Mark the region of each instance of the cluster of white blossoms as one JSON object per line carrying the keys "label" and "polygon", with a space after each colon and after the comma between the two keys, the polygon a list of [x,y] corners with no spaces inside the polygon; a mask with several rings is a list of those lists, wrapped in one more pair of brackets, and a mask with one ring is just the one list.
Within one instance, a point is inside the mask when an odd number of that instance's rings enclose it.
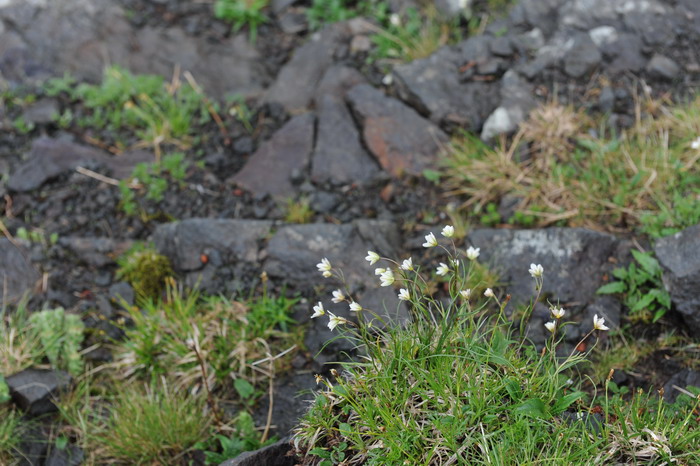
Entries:
{"label": "cluster of white blossoms", "polygon": [[[348,320],[325,310],[322,303],[318,302],[313,308],[312,319],[328,314],[330,319],[328,326],[331,330],[342,324],[350,324]],[[385,287],[394,285],[397,279],[392,269],[379,267],[373,272],[380,277],[380,286]],[[332,302],[336,304],[348,301],[351,312],[359,312],[363,310],[362,306],[345,295],[341,289],[332,292]],[[564,308],[554,306],[549,309],[554,320],[544,323],[547,330],[554,333],[558,327],[558,323],[565,314]],[[541,264],[531,263],[528,272],[536,281],[537,289],[541,290],[543,281],[544,269]],[[435,273],[440,276],[445,276],[459,267],[459,260],[451,259],[449,263],[440,262]],[[327,258],[323,258],[316,266],[326,279],[333,276],[331,263]],[[605,324],[605,319],[595,314],[593,321],[593,330],[605,331],[609,329]],[[407,271],[415,271],[412,258],[408,257],[400,265],[389,259],[385,259],[396,264],[400,270]],[[432,232],[425,236],[424,248],[431,248],[439,246],[438,240]],[[480,255],[480,249],[470,246],[465,252],[467,259],[474,262]],[[373,251],[368,251],[365,258],[371,266],[383,259],[379,254]],[[400,288],[398,295],[399,301],[410,301],[412,297],[408,288]],[[454,237],[455,230],[452,225],[446,225],[440,233],[446,238]],[[460,290],[459,294],[466,302],[471,298],[472,289]],[[497,300],[496,295],[490,287],[483,292],[486,298],[493,298]]]}

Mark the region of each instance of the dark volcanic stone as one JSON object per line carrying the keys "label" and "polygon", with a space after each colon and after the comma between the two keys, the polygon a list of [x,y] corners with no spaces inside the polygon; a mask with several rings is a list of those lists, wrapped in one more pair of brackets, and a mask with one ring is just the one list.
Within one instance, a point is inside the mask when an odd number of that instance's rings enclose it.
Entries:
{"label": "dark volcanic stone", "polygon": [[677,311],[682,314],[685,321],[692,331],[696,333],[700,332],[700,284],[700,225],[696,225],[673,235],[662,238],[657,241],[654,248],[655,254],[664,269],[663,278],[664,285],[669,292],[674,305]]}
{"label": "dark volcanic stone", "polygon": [[673,387],[675,386],[685,390],[689,386],[700,388],[700,372],[689,369],[684,369],[672,376],[664,386],[664,399],[669,402],[674,402],[681,392]]}
{"label": "dark volcanic stone", "polygon": [[203,254],[210,256],[218,255],[227,263],[238,261],[254,263],[258,260],[258,242],[269,234],[273,222],[258,220],[245,220],[197,218],[157,226],[153,236],[153,240],[159,252],[169,257],[174,268],[181,271],[190,271],[202,269],[205,265],[201,258]]}
{"label": "dark volcanic stone", "polygon": [[84,459],[84,452],[76,445],[71,444],[62,449],[60,449],[55,447],[51,449],[43,466],[78,466],[82,464]]}
{"label": "dark volcanic stone", "polygon": [[80,260],[89,265],[96,267],[103,267],[106,265],[115,263],[115,258],[121,255],[133,245],[133,241],[118,241],[110,238],[76,237],[63,237],[59,239],[58,244],[74,253]]}
{"label": "dark volcanic stone", "polygon": [[285,438],[273,444],[254,451],[245,452],[233,459],[227,460],[218,466],[293,466],[297,463],[294,455],[286,456],[292,449],[289,438]]}
{"label": "dark volcanic stone", "polygon": [[321,101],[324,96],[329,95],[337,98],[344,99],[347,91],[356,85],[366,83],[366,80],[360,72],[353,68],[341,65],[333,65],[324,74],[316,89],[314,100],[317,108],[321,105]]}
{"label": "dark volcanic stone", "polygon": [[0,306],[17,301],[26,294],[31,294],[40,277],[39,273],[32,265],[28,258],[28,252],[23,248],[19,248],[13,244],[6,238],[0,238]]}
{"label": "dark volcanic stone", "polygon": [[49,413],[58,410],[52,400],[61,392],[65,390],[70,386],[72,379],[68,373],[58,370],[49,370],[27,369],[23,371],[6,378],[6,382],[9,387],[12,398],[24,411],[33,416]]}
{"label": "dark volcanic stone", "polygon": [[588,34],[579,34],[575,39],[573,46],[566,55],[564,59],[564,70],[566,74],[574,78],[579,78],[584,76],[591,72],[601,61],[602,55],[598,48]]}
{"label": "dark volcanic stone", "polygon": [[608,69],[613,73],[618,73],[628,71],[637,72],[643,69],[647,61],[642,52],[643,42],[637,35],[626,33],[619,35],[616,41],[609,47],[605,48],[605,53],[614,56]]}
{"label": "dark volcanic stone", "polygon": [[318,134],[312,160],[311,177],[314,182],[319,183],[330,182],[334,184],[342,184],[361,183],[370,179],[380,170],[373,158],[367,153],[362,145],[360,132],[356,127],[351,114],[344,101],[330,95],[326,95],[320,99],[318,107]]}
{"label": "dark volcanic stone", "polygon": [[315,117],[312,112],[292,118],[254,153],[243,168],[230,180],[256,195],[268,194],[272,196],[283,198],[292,196],[297,191],[290,176],[296,171],[302,172],[307,169],[313,147]]}
{"label": "dark volcanic stone", "polygon": [[654,77],[667,80],[671,80],[680,78],[681,68],[675,61],[661,54],[655,54],[647,65],[647,71]]}
{"label": "dark volcanic stone", "polygon": [[39,100],[31,105],[24,111],[23,116],[26,121],[38,124],[44,124],[52,122],[54,118],[59,112],[59,108],[57,100],[50,98],[45,98]]}
{"label": "dark volcanic stone", "polygon": [[377,159],[384,170],[397,177],[403,174],[420,175],[424,169],[432,167],[441,149],[441,145],[448,141],[447,135],[431,122],[423,118],[412,109],[395,99],[386,96],[381,92],[366,84],[361,84],[351,89],[347,95],[352,109],[362,122],[364,142]]}

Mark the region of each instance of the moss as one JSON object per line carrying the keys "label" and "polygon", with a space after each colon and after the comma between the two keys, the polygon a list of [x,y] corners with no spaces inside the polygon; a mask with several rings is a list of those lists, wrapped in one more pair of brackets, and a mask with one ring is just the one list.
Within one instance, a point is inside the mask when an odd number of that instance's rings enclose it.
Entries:
{"label": "moss", "polygon": [[127,252],[118,262],[120,266],[116,277],[126,280],[133,288],[137,296],[146,299],[152,299],[157,300],[161,295],[165,287],[166,280],[174,275],[169,259],[165,256],[159,254],[151,248],[145,248],[142,246],[138,246]]}

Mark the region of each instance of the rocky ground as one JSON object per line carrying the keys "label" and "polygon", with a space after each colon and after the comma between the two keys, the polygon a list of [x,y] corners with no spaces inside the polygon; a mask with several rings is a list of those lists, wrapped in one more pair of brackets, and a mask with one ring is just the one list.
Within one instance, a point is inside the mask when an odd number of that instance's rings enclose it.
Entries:
{"label": "rocky ground", "polygon": [[[251,44],[245,31],[234,35],[229,25],[213,18],[209,4],[177,0],[82,0],[26,1],[0,0],[0,88],[27,93],[48,78],[72,74],[78,81],[99,82],[105,64],[118,64],[136,73],[150,73],[168,77],[187,70],[214,102],[236,94],[250,107],[253,132],[231,112],[221,112],[222,122],[201,124],[199,151],[186,154],[191,161],[184,184],[170,186],[162,203],[144,203],[145,216],[128,216],[121,210],[119,188],[78,170],[79,166],[116,180],[129,177],[136,163],[154,159],[153,147],[120,148],[113,135],[58,125],[52,115],[69,111],[78,116],[85,109],[64,95],[44,95],[23,105],[0,107],[0,207],[6,238],[0,240],[1,301],[10,304],[29,291],[34,306],[62,307],[86,315],[98,313],[97,325],[115,337],[119,332],[107,322],[120,313],[111,298],[129,287],[115,278],[115,258],[135,241],[152,240],[188,286],[199,282],[206,292],[228,294],[250,289],[264,270],[276,285],[306,297],[295,316],[301,325],[307,325],[304,359],[278,381],[273,419],[280,437],[286,434],[306,405],[299,392],[314,388],[313,375],[349,347],[323,344],[333,335],[322,322],[307,320],[320,283],[315,265],[322,256],[343,268],[364,304],[395,302],[392,290],[377,291],[364,257],[369,248],[390,257],[423,257],[422,236],[448,222],[444,207],[452,201],[423,172],[437,169],[441,151],[454,133],[466,129],[487,141],[514,131],[536,105],[556,99],[594,113],[607,113],[614,130],[631,126],[640,95],[680,99],[695,92],[700,76],[700,6],[695,0],[522,0],[488,24],[482,32],[423,58],[405,64],[367,63],[374,26],[370,19],[356,18],[310,32],[303,13],[309,2],[272,1],[271,21],[260,28],[257,43]],[[532,283],[523,272],[533,260],[552,272],[544,290],[569,308],[578,322],[601,314],[616,327],[625,319],[620,301],[595,293],[615,266],[629,263],[633,237],[579,229],[554,228],[545,230],[475,229],[466,238],[498,269],[512,296],[530,296]],[[700,234],[696,228],[658,242],[655,251],[665,270],[664,279],[676,306],[666,321],[684,334],[700,333],[698,302],[693,293],[700,281]],[[660,353],[635,372],[616,376],[620,384],[665,386],[699,384],[700,375]],[[284,199],[307,199],[313,213],[309,224],[285,223]],[[18,242],[11,239],[21,227],[58,235],[56,242]],[[533,340],[542,340],[547,307],[536,308],[532,324]],[[12,124],[19,116],[32,126],[22,133]],[[570,331],[566,340],[573,344],[582,336]],[[344,306],[337,306],[337,314],[350,317]],[[257,408],[263,418],[268,408],[263,404]]]}

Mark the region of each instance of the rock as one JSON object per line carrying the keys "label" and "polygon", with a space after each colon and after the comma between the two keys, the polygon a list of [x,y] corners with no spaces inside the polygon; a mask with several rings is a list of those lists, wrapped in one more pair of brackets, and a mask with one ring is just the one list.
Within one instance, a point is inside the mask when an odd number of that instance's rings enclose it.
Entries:
{"label": "rock", "polygon": [[129,306],[134,305],[135,295],[133,288],[126,282],[122,282],[113,283],[109,288],[108,292],[109,298],[112,302],[117,303],[125,302]]}
{"label": "rock", "polygon": [[362,74],[354,68],[341,65],[334,65],[329,68],[323,76],[316,89],[314,96],[314,101],[317,108],[321,105],[322,98],[327,95],[341,99],[344,99],[347,91],[356,85],[366,83],[366,80]]}
{"label": "rock", "polygon": [[544,35],[549,36],[554,30],[558,23],[558,9],[563,2],[560,0],[522,0],[515,5],[511,11],[509,16],[514,25],[524,25],[540,29]]}
{"label": "rock", "polygon": [[53,402],[60,392],[67,390],[72,382],[72,378],[68,373],[58,370],[49,370],[27,369],[18,373],[6,378],[6,382],[9,387],[11,396],[17,405],[32,416],[37,416],[57,411],[57,408]]}
{"label": "rock", "polygon": [[484,124],[481,134],[481,138],[486,141],[491,140],[495,135],[511,133],[516,130],[519,124],[526,119],[529,113],[536,105],[536,101],[532,94],[532,86],[526,82],[514,71],[510,70],[504,76],[502,80],[501,95],[501,106],[496,109],[489,117]]}
{"label": "rock", "polygon": [[516,130],[519,122],[523,121],[525,115],[518,109],[509,109],[505,107],[498,107],[489,117],[485,122],[480,136],[482,140],[487,141],[500,134],[507,134]]}
{"label": "rock", "polygon": [[513,48],[511,44],[511,37],[508,36],[496,37],[491,43],[490,46],[491,53],[496,56],[505,57],[510,57],[513,53]]}
{"label": "rock", "polygon": [[673,403],[682,392],[675,387],[685,390],[690,386],[700,388],[700,371],[697,371],[689,369],[684,369],[673,375],[664,386],[664,400],[668,402]]}
{"label": "rock", "polygon": [[574,40],[574,44],[564,58],[564,72],[572,78],[580,78],[588,74],[599,65],[602,59],[602,55],[598,48],[591,38],[588,34],[578,34]]}
{"label": "rock", "polygon": [[277,102],[283,105],[288,112],[295,113],[306,109],[311,103],[319,83],[324,74],[331,66],[338,51],[344,46],[348,45],[353,36],[356,23],[351,23],[346,21],[329,25],[319,32],[311,35],[310,39],[303,45],[297,48],[292,57],[279,72],[275,81],[268,89],[265,96],[265,102]]}
{"label": "rock", "polygon": [[305,172],[308,168],[313,147],[315,118],[313,113],[308,113],[293,118],[280,129],[253,154],[242,169],[235,175],[230,180],[257,196],[266,194],[280,198],[292,197],[296,191],[290,175],[296,171]]}
{"label": "rock", "polygon": [[448,143],[448,137],[439,128],[399,101],[386,96],[381,92],[364,83],[352,88],[347,94],[349,105],[362,123],[362,133],[365,144],[377,159],[384,170],[397,177],[403,174],[420,175],[424,169],[432,167],[441,149],[441,145]]}
{"label": "rock", "polygon": [[324,183],[329,182],[338,185],[366,182],[378,173],[379,168],[374,160],[365,150],[361,142],[361,135],[356,127],[351,114],[344,101],[326,94],[321,100],[317,108],[318,116],[318,123],[316,143],[311,165],[311,179],[316,183]]}
{"label": "rock", "polygon": [[[153,241],[158,251],[168,257],[176,270],[188,272],[202,269],[209,266],[216,267],[218,264],[210,264],[209,256],[218,256],[222,264],[241,262],[255,263],[259,260],[258,243],[268,235],[272,226],[272,222],[260,220],[215,219],[207,218],[193,218],[161,225],[157,227],[153,235]],[[203,254],[208,258],[203,260]]]}
{"label": "rock", "polygon": [[541,29],[537,28],[533,28],[533,29],[527,32],[517,35],[515,40],[518,45],[524,47],[525,50],[529,52],[535,52],[541,48],[545,45],[545,39]]}
{"label": "rock", "polygon": [[306,31],[308,28],[308,21],[306,15],[301,12],[286,12],[280,16],[278,23],[283,32],[287,34],[297,34]]}
{"label": "rock", "polygon": [[642,40],[636,35],[628,33],[623,33],[618,36],[617,41],[609,47],[603,48],[605,55],[613,57],[608,68],[609,73],[623,73],[628,71],[637,72],[643,69],[647,61],[642,52]]}
{"label": "rock", "polygon": [[666,80],[672,80],[681,78],[681,69],[677,63],[671,59],[663,55],[656,53],[648,63],[646,69],[653,77]]}
{"label": "rock", "polygon": [[[274,388],[273,411],[274,432],[279,437],[284,437],[292,433],[292,429],[297,426],[299,418],[306,413],[314,396],[313,391],[318,389],[311,370],[301,370],[298,372],[276,378]],[[262,397],[255,408],[254,419],[266,419],[269,406],[269,397]],[[241,455],[236,459],[242,459]]]}
{"label": "rock", "polygon": [[394,67],[393,71],[401,97],[420,112],[426,115],[434,122],[441,125],[456,125],[472,131],[479,131],[487,117],[499,104],[499,81],[490,82],[484,81],[464,81],[461,70],[466,66],[472,67],[490,58],[490,44],[492,39],[481,36],[476,36],[465,41],[457,47],[443,47],[428,57]]}
{"label": "rock", "polygon": [[608,296],[596,296],[597,289],[604,284],[603,277],[614,268],[609,259],[613,257],[623,262],[625,245],[613,236],[579,228],[548,228],[540,230],[506,230],[484,229],[474,230],[468,237],[470,243],[482,249],[480,259],[499,273],[501,282],[507,284],[506,290],[512,297],[512,306],[528,303],[535,294],[535,280],[527,273],[531,263],[541,264],[544,269],[544,282],[543,293],[553,304],[558,302],[573,315],[583,311],[586,315],[593,312],[603,316],[613,327],[619,323],[620,303]]}
{"label": "rock", "polygon": [[35,124],[44,124],[52,122],[55,116],[59,114],[59,108],[57,100],[52,98],[45,98],[37,101],[26,108],[23,113],[24,120]]}
{"label": "rock", "polygon": [[618,34],[617,29],[611,26],[600,26],[590,30],[588,33],[591,39],[596,46],[600,49],[608,47],[615,43],[618,39]]}
{"label": "rock", "polygon": [[60,237],[57,244],[69,250],[79,258],[83,262],[88,265],[99,268],[111,264],[115,264],[115,258],[127,251],[133,245],[133,241],[118,241],[111,238],[73,237]]}
{"label": "rock", "polygon": [[244,452],[237,457],[223,462],[218,466],[293,466],[297,463],[294,454],[286,455],[293,450],[289,438],[285,438],[273,444],[254,451]]}
{"label": "rock", "polygon": [[664,269],[663,278],[664,285],[669,292],[675,308],[683,317],[690,330],[697,334],[700,330],[700,296],[697,292],[700,288],[700,225],[696,225],[673,235],[662,238],[656,241],[654,248],[655,255]]}
{"label": "rock", "polygon": [[[122,8],[110,0],[53,0],[49,2],[33,2],[29,5],[19,3],[0,11],[0,19],[13,24],[12,28],[0,36],[0,45],[10,40],[14,45],[3,51],[0,46],[0,63],[7,64],[11,55],[23,57],[2,71],[4,75],[19,81],[37,74],[36,68],[43,68],[42,77],[49,74],[58,75],[69,72],[80,80],[100,81],[104,67],[113,64],[122,66],[133,72],[171,76],[174,64],[190,71],[205,90],[212,95],[220,96],[236,93],[247,97],[261,90],[261,83],[269,79],[256,49],[248,42],[246,34],[239,34],[231,38],[212,41],[204,34],[197,36],[189,35],[179,26],[159,27],[144,26],[137,29],[130,25]],[[22,31],[19,40],[10,36],[14,30]]]}
{"label": "rock", "polygon": [[447,18],[456,18],[469,13],[473,0],[435,0],[435,6],[439,13],[440,13]]}
{"label": "rock", "polygon": [[0,308],[4,308],[5,305],[16,302],[26,295],[31,295],[41,276],[28,259],[28,251],[21,247],[17,247],[5,238],[0,238],[0,284]]}
{"label": "rock", "polygon": [[78,466],[82,464],[84,459],[84,454],[81,448],[76,445],[71,444],[66,446],[66,448],[61,449],[54,446],[48,453],[44,466]]}
{"label": "rock", "polygon": [[33,142],[25,163],[21,164],[12,175],[8,183],[8,188],[13,191],[20,192],[27,192],[38,188],[46,182],[67,171],[71,171],[80,166],[100,164],[104,165],[111,169],[114,176],[120,178],[129,177],[136,164],[146,161],[152,161],[154,156],[144,151],[136,151],[125,153],[120,156],[112,156],[96,148],[71,142],[66,140],[41,137]]}

